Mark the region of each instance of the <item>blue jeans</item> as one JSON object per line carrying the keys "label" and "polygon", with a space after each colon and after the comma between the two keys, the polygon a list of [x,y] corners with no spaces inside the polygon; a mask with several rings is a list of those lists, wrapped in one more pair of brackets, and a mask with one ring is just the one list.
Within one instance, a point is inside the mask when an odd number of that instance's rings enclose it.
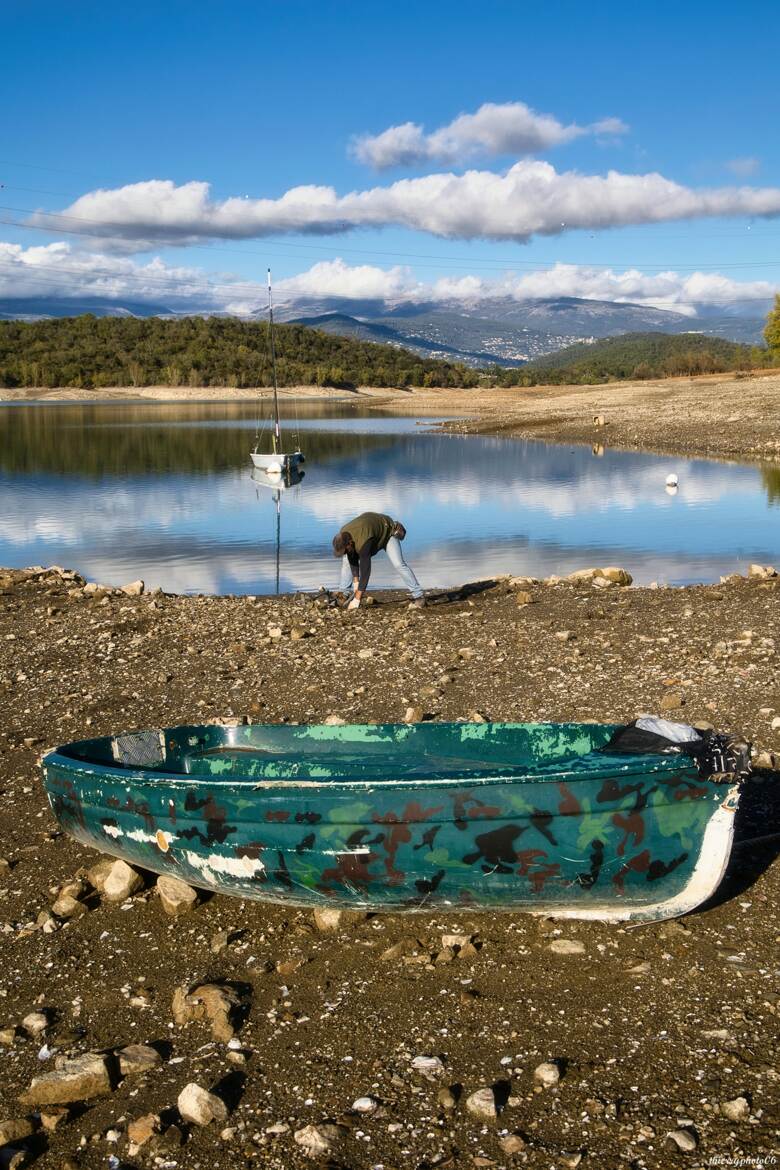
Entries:
{"label": "blue jeans", "polygon": [[[386,551],[391,563],[412,595],[415,599],[423,597],[423,591],[415,575],[404,559],[400,541],[396,537],[392,537],[388,540]],[[344,555],[342,562],[340,584],[340,591],[351,592],[353,588],[353,582],[352,569],[348,557]]]}

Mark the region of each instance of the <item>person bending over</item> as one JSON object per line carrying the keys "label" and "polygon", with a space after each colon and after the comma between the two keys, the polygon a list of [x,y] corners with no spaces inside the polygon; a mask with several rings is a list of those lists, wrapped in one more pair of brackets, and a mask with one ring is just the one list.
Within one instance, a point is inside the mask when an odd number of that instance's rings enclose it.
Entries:
{"label": "person bending over", "polygon": [[365,593],[370,576],[372,557],[381,550],[385,550],[392,564],[411,593],[413,606],[421,609],[425,604],[423,591],[412,570],[405,562],[400,542],[405,538],[406,530],[402,524],[386,515],[372,512],[365,512],[344,524],[333,540],[334,555],[342,558],[340,589],[348,592],[351,584],[353,595],[348,604],[347,609],[357,609]]}

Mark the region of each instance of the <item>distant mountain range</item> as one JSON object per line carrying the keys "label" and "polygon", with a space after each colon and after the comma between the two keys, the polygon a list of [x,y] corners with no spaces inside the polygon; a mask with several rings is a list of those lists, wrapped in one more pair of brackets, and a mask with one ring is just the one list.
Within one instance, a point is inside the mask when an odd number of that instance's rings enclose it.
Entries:
{"label": "distant mountain range", "polygon": [[[697,317],[635,304],[567,297],[522,301],[507,296],[477,300],[469,304],[456,300],[412,304],[340,298],[301,298],[278,305],[278,320],[303,324],[332,334],[402,347],[424,357],[463,362],[473,367],[493,363],[509,367],[518,366],[571,345],[629,333],[660,332],[675,334],[694,332],[751,344],[762,344],[762,331],[770,304],[751,306],[749,316],[741,311],[744,306],[698,307]],[[184,312],[161,305],[96,299],[4,299],[0,299],[0,319],[35,319],[92,313],[99,316],[176,317],[197,313],[197,308]],[[265,312],[257,312],[256,319],[265,319]],[[223,316],[203,309],[204,315]]]}
{"label": "distant mountain range", "polygon": [[506,366],[517,366],[572,345],[627,333],[652,332],[681,333],[694,332],[752,344],[761,344],[765,316],[745,316],[719,309],[717,316],[703,306],[696,317],[636,304],[569,298],[520,301],[507,297],[482,300],[468,307],[457,301],[390,307],[370,302],[300,301],[285,305],[279,318],[342,335],[403,346],[424,356],[463,361],[472,367],[491,362]]}

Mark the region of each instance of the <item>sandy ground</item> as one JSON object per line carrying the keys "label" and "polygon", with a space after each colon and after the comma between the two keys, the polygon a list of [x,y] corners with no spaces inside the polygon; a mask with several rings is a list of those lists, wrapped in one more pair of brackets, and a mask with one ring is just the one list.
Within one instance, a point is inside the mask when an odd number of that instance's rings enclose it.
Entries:
{"label": "sandy ground", "polygon": [[[498,390],[388,390],[361,388],[352,393],[309,387],[285,388],[281,397],[357,401],[419,415],[455,415],[460,421],[449,424],[467,431],[512,434],[559,441],[598,444],[682,454],[768,461],[780,460],[780,371],[738,375],[712,375],[696,378],[676,378],[637,383],[623,382],[597,386],[564,386]],[[145,387],[94,391],[65,389],[12,391],[0,389],[0,401],[221,401],[257,401],[258,391],[247,389]]]}
{"label": "sandy ground", "polygon": [[[335,1125],[324,1163],[347,1170],[433,1170],[438,1167],[626,1168],[727,1165],[772,1166],[779,1142],[777,1046],[780,773],[760,769],[744,793],[729,874],[713,903],[683,920],[636,929],[479,913],[362,916],[330,935],[318,931],[309,913],[213,896],[180,919],[167,918],[148,875],[143,889],[122,905],[110,905],[84,887],[81,916],[51,918],[57,890],[98,858],[59,833],[44,798],[35,761],[45,745],[122,729],[204,721],[232,715],[258,720],[398,720],[411,704],[433,718],[626,720],[672,701],[672,715],[744,732],[767,754],[780,749],[780,679],[777,581],[733,580],[712,588],[595,590],[591,585],[537,585],[523,606],[507,582],[439,596],[427,610],[411,611],[391,594],[353,615],[329,604],[328,598],[130,597],[101,589],[89,595],[59,573],[0,575],[0,851],[0,1030],[0,1118],[30,1118],[18,1095],[60,1057],[116,1050],[132,1042],[155,1044],[163,1058],[151,1071],[126,1076],[110,1095],[44,1113],[47,1126],[26,1142],[41,1168],[136,1166],[166,1170],[244,1165],[270,1170],[298,1170],[313,1163],[295,1137],[309,1126]],[[173,1023],[174,989],[208,981],[231,983],[248,1007],[233,1048],[213,1039],[207,1022]],[[191,1081],[225,1100],[230,1115],[203,1128],[180,1121],[177,1094]],[[472,1092],[494,1086],[505,1105],[496,1119],[478,1119],[464,1104]],[[151,1112],[163,1132],[138,1149],[128,1141],[128,1126]],[[443,932],[473,936],[469,956],[439,963]],[[441,1079],[428,1082],[411,1065],[420,1054],[442,1059]],[[557,1062],[561,1082],[543,1090],[533,1078],[541,1062]],[[36,1039],[19,1026],[32,1010],[48,1013],[48,1026]],[[580,954],[555,954],[549,943],[562,939],[583,945]],[[353,1108],[362,1096],[376,1099],[373,1113]]]}

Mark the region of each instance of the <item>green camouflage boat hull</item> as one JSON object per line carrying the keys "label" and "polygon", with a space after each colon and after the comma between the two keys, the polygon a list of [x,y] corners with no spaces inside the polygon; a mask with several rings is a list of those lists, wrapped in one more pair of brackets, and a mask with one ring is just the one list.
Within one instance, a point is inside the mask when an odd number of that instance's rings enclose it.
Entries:
{"label": "green camouflage boat hull", "polygon": [[366,910],[501,909],[610,920],[650,920],[684,913],[708,898],[720,882],[730,852],[739,787],[734,777],[701,779],[695,762],[682,755],[613,755],[599,752],[617,728],[599,724],[426,723],[409,725],[213,725],[134,733],[79,742],[48,752],[42,762],[47,797],[61,826],[79,841],[154,872],[174,874],[192,885],[241,897],[305,906],[331,904]]}

